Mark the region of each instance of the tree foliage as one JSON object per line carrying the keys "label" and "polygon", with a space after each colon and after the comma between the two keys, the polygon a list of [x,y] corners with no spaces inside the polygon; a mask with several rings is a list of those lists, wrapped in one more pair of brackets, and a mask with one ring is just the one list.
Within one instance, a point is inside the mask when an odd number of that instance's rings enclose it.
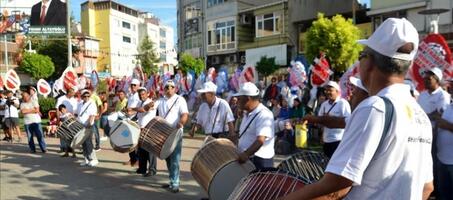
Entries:
{"label": "tree foliage", "polygon": [[29,53],[25,53],[22,62],[21,61],[19,70],[24,72],[30,75],[33,79],[37,80],[42,78],[44,79],[49,77],[53,74],[55,69],[54,64],[49,56],[41,55],[42,54]]}
{"label": "tree foliage", "polygon": [[356,41],[361,38],[361,31],[354,25],[350,19],[347,20],[340,15],[336,15],[331,19],[325,18],[323,14],[319,13],[317,20],[313,22],[312,27],[307,31],[305,41],[305,53],[308,59],[312,60],[320,54],[320,52],[324,52],[331,65],[333,70],[337,72],[343,72],[357,60],[359,53],[362,49],[362,46],[357,43]]}
{"label": "tree foliage", "polygon": [[205,69],[205,64],[203,59],[199,58],[193,58],[190,54],[184,53],[183,53],[180,58],[179,63],[179,68],[185,73],[189,72],[187,71],[193,70],[197,76],[198,75],[201,74]]}
{"label": "tree foliage", "polygon": [[32,43],[33,49],[34,49],[40,54],[49,56],[54,64],[55,68],[54,72],[50,77],[51,81],[59,78],[68,65],[68,55],[67,40],[61,39],[63,40],[36,40]]}
{"label": "tree foliage", "polygon": [[143,71],[147,74],[153,74],[157,72],[158,72],[158,68],[157,64],[159,61],[159,56],[158,56],[153,42],[149,40],[149,38],[147,34],[141,43],[139,49],[138,47],[139,56],[138,54],[138,59],[140,60]]}
{"label": "tree foliage", "polygon": [[256,64],[256,68],[257,72],[265,77],[269,76],[277,70],[278,70],[279,66],[277,65],[275,61],[275,57],[271,57],[269,58],[266,56],[262,56],[258,62]]}

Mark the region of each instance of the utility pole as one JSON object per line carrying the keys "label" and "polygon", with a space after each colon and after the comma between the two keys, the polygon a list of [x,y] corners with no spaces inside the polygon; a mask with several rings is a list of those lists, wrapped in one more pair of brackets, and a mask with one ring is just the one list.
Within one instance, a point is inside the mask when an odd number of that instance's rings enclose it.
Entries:
{"label": "utility pole", "polygon": [[70,0],[66,0],[67,16],[67,28],[66,26],[67,31],[68,49],[68,66],[72,66],[72,50],[71,33],[71,22],[70,15],[71,11],[70,6]]}
{"label": "utility pole", "polygon": [[7,35],[5,32],[4,37],[4,50],[5,48],[4,52],[5,56],[4,55],[5,60],[5,64],[6,70],[7,71],[9,70],[9,66],[8,53],[7,37]]}

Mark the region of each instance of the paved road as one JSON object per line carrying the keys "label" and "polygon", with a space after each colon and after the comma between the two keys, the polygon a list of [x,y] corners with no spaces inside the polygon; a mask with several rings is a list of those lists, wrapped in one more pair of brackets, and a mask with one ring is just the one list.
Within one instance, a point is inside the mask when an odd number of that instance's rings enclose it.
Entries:
{"label": "paved road", "polygon": [[[12,144],[4,142],[0,142],[0,200],[14,200],[18,199],[27,200],[45,199],[84,200],[98,200],[102,199],[111,200],[117,199],[126,200],[137,200],[144,199],[163,200],[176,199],[180,200],[189,199],[199,199],[207,195],[193,179],[190,172],[190,165],[193,157],[202,144],[202,139],[184,139],[181,166],[181,193],[173,194],[159,187],[168,181],[168,175],[164,161],[158,159],[158,175],[151,177],[144,177],[135,174],[135,168],[121,164],[128,159],[128,155],[113,151],[109,143],[104,141],[101,145],[102,150],[96,153],[101,164],[94,168],[80,167],[79,164],[83,159],[82,155],[78,153],[77,158],[61,158],[57,152],[59,148],[59,140],[55,138],[45,138],[48,145],[48,154],[40,153],[30,154],[26,142]],[[275,160],[276,164],[283,159],[280,157]]]}

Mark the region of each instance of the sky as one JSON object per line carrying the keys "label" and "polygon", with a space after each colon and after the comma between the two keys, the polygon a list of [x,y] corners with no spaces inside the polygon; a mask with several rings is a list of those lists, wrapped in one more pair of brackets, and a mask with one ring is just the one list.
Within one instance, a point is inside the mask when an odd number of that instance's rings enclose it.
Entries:
{"label": "sky", "polygon": [[[168,26],[173,27],[174,31],[174,37],[176,40],[177,27],[176,4],[176,0],[115,0],[115,1],[132,8],[137,9],[141,11],[145,11],[150,12],[157,16],[161,21],[161,23]],[[78,22],[80,20],[80,14],[81,4],[88,0],[70,0],[72,12]]]}

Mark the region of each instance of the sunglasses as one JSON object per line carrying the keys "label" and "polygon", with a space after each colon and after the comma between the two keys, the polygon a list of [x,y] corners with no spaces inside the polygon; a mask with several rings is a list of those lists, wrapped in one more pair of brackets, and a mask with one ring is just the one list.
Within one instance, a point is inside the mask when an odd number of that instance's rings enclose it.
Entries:
{"label": "sunglasses", "polygon": [[81,98],[89,98],[91,96],[87,95],[85,95]]}
{"label": "sunglasses", "polygon": [[370,56],[370,53],[364,50],[365,51],[361,51],[358,58],[359,61],[365,58]]}
{"label": "sunglasses", "polygon": [[138,86],[135,84],[131,84],[132,87]]}
{"label": "sunglasses", "polygon": [[165,86],[166,91],[167,90],[171,88],[175,88],[172,86]]}

